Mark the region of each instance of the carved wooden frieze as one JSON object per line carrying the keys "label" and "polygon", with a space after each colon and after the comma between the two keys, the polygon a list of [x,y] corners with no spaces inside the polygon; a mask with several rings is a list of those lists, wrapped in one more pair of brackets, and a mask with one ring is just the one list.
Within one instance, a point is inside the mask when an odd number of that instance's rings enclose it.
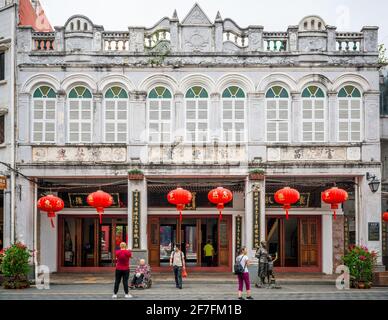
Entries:
{"label": "carved wooden frieze", "polygon": [[32,151],[32,158],[34,162],[126,162],[127,156],[127,152],[126,148],[120,147],[34,147]]}
{"label": "carved wooden frieze", "polygon": [[312,147],[289,147],[267,148],[267,157],[268,161],[347,161],[345,160],[354,161],[359,161],[361,157],[361,152],[359,147]]}

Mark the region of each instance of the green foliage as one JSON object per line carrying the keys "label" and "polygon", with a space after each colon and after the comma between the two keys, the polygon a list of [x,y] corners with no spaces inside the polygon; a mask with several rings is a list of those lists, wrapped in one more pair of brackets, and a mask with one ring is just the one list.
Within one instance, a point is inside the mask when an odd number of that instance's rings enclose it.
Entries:
{"label": "green foliage", "polygon": [[388,65],[388,58],[386,54],[386,49],[384,44],[380,44],[378,47],[379,56],[378,59],[378,63],[384,65]]}
{"label": "green foliage", "polygon": [[374,267],[376,263],[377,255],[374,251],[370,251],[364,246],[351,246],[343,258],[343,262],[349,269],[351,279],[357,283],[362,282],[371,283],[373,280],[373,273]]}
{"label": "green foliage", "polygon": [[255,169],[252,169],[248,172],[251,174],[263,174],[266,172],[262,169],[258,168],[253,168]]}
{"label": "green foliage", "polygon": [[128,171],[128,174],[133,175],[137,175],[144,174],[142,173],[144,172],[139,169],[132,169]]}
{"label": "green foliage", "polygon": [[1,268],[2,273],[7,277],[24,278],[27,276],[30,270],[29,261],[30,256],[31,258],[31,252],[23,243],[17,242],[8,248],[4,250],[2,259]]}

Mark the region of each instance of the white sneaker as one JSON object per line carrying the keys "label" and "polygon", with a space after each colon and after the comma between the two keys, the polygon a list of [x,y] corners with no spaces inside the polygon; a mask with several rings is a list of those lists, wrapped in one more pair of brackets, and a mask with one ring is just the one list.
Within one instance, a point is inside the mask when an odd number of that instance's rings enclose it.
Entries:
{"label": "white sneaker", "polygon": [[132,298],[133,296],[129,294],[127,294],[126,293],[125,298],[129,299],[127,298]]}
{"label": "white sneaker", "polygon": [[112,299],[117,299],[117,295],[115,294],[113,294],[112,297]]}

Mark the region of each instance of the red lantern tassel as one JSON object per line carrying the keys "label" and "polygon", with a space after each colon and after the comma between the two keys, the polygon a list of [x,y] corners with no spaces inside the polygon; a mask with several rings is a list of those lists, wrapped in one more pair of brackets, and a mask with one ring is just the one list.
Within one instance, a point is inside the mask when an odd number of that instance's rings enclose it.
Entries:
{"label": "red lantern tassel", "polygon": [[101,225],[102,223],[102,215],[103,214],[99,213],[99,219]]}
{"label": "red lantern tassel", "polygon": [[182,215],[182,211],[180,209],[179,214],[180,212],[179,220],[180,218],[180,222],[182,222],[182,217],[183,219]]}
{"label": "red lantern tassel", "polygon": [[219,213],[219,221],[223,220],[222,219],[222,210],[220,210]]}
{"label": "red lantern tassel", "polygon": [[284,210],[286,211],[286,220],[288,220],[289,219],[288,214],[288,209]]}
{"label": "red lantern tassel", "polygon": [[334,208],[333,219],[336,220],[336,210]]}
{"label": "red lantern tassel", "polygon": [[51,223],[51,227],[54,228],[55,228],[55,227],[54,223],[53,218],[50,218]]}

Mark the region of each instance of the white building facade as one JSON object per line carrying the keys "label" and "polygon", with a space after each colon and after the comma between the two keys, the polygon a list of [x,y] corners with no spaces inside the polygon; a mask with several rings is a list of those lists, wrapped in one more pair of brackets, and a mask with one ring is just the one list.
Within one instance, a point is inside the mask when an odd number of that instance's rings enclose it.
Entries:
{"label": "white building facade", "polygon": [[[51,33],[38,33],[27,27],[18,27],[17,128],[17,170],[25,176],[17,176],[15,236],[38,252],[37,263],[48,265],[53,272],[104,270],[113,266],[115,248],[120,241],[127,241],[137,257],[146,257],[155,270],[166,270],[167,258],[174,243],[182,243],[190,268],[207,271],[231,271],[237,248],[246,245],[252,258],[259,242],[267,239],[270,252],[278,255],[277,270],[334,273],[348,244],[356,243],[381,252],[381,191],[372,192],[366,173],[381,179],[379,117],[379,88],[377,27],[363,27],[361,32],[339,32],[316,16],[310,16],[283,32],[266,32],[262,26],[239,27],[232,19],[223,19],[219,13],[213,23],[198,5],[194,6],[182,21],[174,11],[173,18],[164,18],[151,28],[129,27],[128,31],[106,31],[86,17],[77,15]],[[65,200],[65,209],[58,213],[52,229],[48,218],[36,208],[37,198],[52,192]],[[336,221],[329,206],[321,202],[320,192],[335,185],[346,189],[351,197],[338,211]],[[101,225],[94,209],[86,205],[84,197],[100,188],[114,196],[114,205],[106,210]],[[301,199],[290,211],[290,218],[286,220],[283,209],[274,203],[273,193],[287,185],[300,191]],[[218,210],[207,201],[207,192],[219,185],[233,190],[234,200],[224,209],[222,221],[218,217]],[[167,203],[167,193],[180,185],[193,193],[194,199],[184,212],[181,221],[175,208]],[[209,240],[217,252],[211,264],[204,261],[203,247]],[[141,170],[141,178],[127,174],[134,168]],[[262,170],[259,178],[251,173],[254,169]]]}

